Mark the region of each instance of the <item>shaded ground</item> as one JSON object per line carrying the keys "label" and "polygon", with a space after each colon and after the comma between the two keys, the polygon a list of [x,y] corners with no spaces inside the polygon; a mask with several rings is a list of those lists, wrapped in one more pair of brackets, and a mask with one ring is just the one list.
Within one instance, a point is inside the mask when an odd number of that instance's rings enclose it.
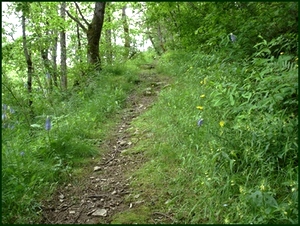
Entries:
{"label": "shaded ground", "polygon": [[[128,148],[134,147],[134,143],[130,139],[134,134],[130,134],[127,129],[131,126],[131,121],[149,108],[155,100],[159,90],[168,85],[168,77],[158,76],[151,67],[141,72],[140,76],[140,80],[136,82],[138,88],[128,97],[127,106],[121,113],[121,122],[117,125],[109,139],[105,140],[99,147],[104,154],[98,159],[91,160],[91,164],[86,168],[87,175],[78,179],[72,183],[67,184],[58,190],[51,201],[45,201],[43,205],[43,218],[41,223],[48,224],[85,224],[112,223],[114,217],[121,213],[130,211],[141,205],[142,207],[140,211],[151,211],[143,206],[142,206],[145,201],[140,199],[140,195],[133,192],[129,185],[132,178],[127,176],[129,172],[137,170],[146,160],[141,152],[134,154],[126,154]],[[128,220],[127,223],[161,223],[172,218],[165,214],[157,212],[148,213],[151,219],[142,219],[138,222]],[[139,219],[138,212],[135,218]]]}

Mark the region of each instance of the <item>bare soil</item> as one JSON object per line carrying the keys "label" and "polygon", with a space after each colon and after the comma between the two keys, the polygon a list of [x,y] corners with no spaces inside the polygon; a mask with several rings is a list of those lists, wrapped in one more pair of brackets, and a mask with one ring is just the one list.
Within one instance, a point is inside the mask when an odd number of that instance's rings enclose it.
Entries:
{"label": "bare soil", "polygon": [[[46,224],[108,224],[112,222],[114,216],[119,213],[130,210],[138,205],[141,205],[141,201],[127,203],[126,197],[133,193],[130,183],[132,179],[129,175],[143,165],[146,159],[142,152],[131,154],[125,154],[126,150],[133,147],[135,143],[129,142],[132,135],[128,130],[131,125],[132,120],[148,109],[154,102],[157,97],[158,92],[164,87],[168,85],[168,76],[158,76],[152,68],[141,71],[140,79],[137,83],[137,89],[128,98],[126,107],[121,113],[121,119],[119,124],[114,128],[112,133],[106,140],[101,143],[99,148],[101,155],[91,161],[84,171],[86,175],[60,187],[53,196],[52,200],[43,202],[42,220],[41,223]],[[169,217],[161,213],[154,213],[151,215],[156,219],[151,219],[149,223],[157,222],[160,219]]]}

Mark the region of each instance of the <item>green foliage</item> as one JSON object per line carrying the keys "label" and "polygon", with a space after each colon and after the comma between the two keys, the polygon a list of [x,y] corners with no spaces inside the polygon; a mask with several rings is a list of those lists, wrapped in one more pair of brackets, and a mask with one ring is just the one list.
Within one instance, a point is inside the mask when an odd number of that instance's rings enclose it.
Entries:
{"label": "green foliage", "polygon": [[279,36],[279,37],[273,39],[269,42],[264,39],[261,35],[257,36],[262,40],[258,43],[253,47],[257,50],[253,57],[259,57],[268,58],[272,57],[272,56],[277,58],[282,54],[288,54],[297,55],[298,51],[297,50],[297,42],[298,36],[297,34],[287,33],[287,34]]}
{"label": "green foliage", "polygon": [[[137,71],[133,66],[129,65],[119,69],[105,68],[99,77],[99,73],[90,74],[91,80],[85,84],[85,89],[75,89],[68,94],[67,98],[54,93],[40,98],[36,92],[35,99],[34,118],[30,120],[30,128],[25,120],[28,113],[16,102],[12,95],[4,89],[6,110],[6,117],[2,124],[3,129],[2,138],[2,223],[33,223],[38,221],[41,211],[40,205],[42,200],[48,199],[58,184],[72,180],[77,168],[82,166],[86,160],[100,153],[96,147],[106,135],[110,120],[114,120],[114,115],[123,107],[127,96],[133,86],[131,79],[136,76]],[[45,131],[45,125],[46,115],[51,118],[51,130]],[[22,91],[16,97],[22,99],[24,95]],[[12,114],[9,109],[14,109]]]}
{"label": "green foliage", "polygon": [[[291,37],[298,33],[298,23],[297,19],[298,9],[298,3],[294,2],[189,2],[183,3],[172,2],[168,3],[147,3],[147,10],[145,11],[146,23],[154,30],[150,33],[157,39],[164,40],[163,43],[169,50],[176,49],[195,50],[199,48],[207,53],[216,50],[221,50],[224,46],[224,40],[228,40],[228,34],[232,32],[237,36],[237,42],[240,47],[239,51],[244,58],[251,55],[256,51],[252,48],[259,40],[258,35],[262,35],[265,39],[269,41],[282,35],[292,34]],[[293,52],[297,51],[297,38],[289,41],[288,45],[293,46]],[[159,26],[161,26],[161,34],[154,31]]]}
{"label": "green foliage", "polygon": [[[143,137],[135,151],[145,151],[151,160],[137,174],[136,187],[142,183],[148,197],[157,197],[156,205],[165,212],[172,211],[177,223],[298,223],[298,57],[298,2],[292,2],[188,2],[184,3],[170,2],[128,3],[132,8],[145,13],[133,28],[133,20],[128,20],[132,37],[142,33],[152,41],[154,49],[134,55],[132,63],[124,63],[124,46],[115,43],[123,22],[112,17],[113,13],[121,9],[125,3],[110,4],[106,12],[111,18],[104,23],[105,44],[101,43],[100,49],[103,65],[102,71],[97,71],[86,63],[86,36],[82,31],[74,32],[77,28],[70,18],[63,21],[58,14],[59,3],[55,2],[12,3],[7,12],[25,16],[28,49],[34,66],[32,90],[27,89],[27,67],[20,37],[11,41],[15,26],[6,21],[2,30],[2,106],[2,209],[3,223],[32,223],[37,222],[41,212],[41,201],[49,198],[57,185],[73,179],[77,168],[94,155],[99,154],[95,145],[104,138],[114,116],[123,107],[128,94],[139,80],[137,65],[152,64],[158,54],[164,53],[156,66],[158,72],[171,75],[176,79],[175,83],[165,87],[161,94],[158,102],[134,124],[146,134],[135,134]],[[54,83],[54,76],[59,74],[60,66],[53,62],[58,35],[61,30],[66,30],[70,38],[67,51],[69,84],[74,84],[73,88],[62,93],[59,83],[50,85],[48,74]],[[121,223],[147,222],[149,209],[144,205],[141,209],[118,215],[114,222]],[[80,3],[81,12],[86,15],[93,11],[92,3]],[[237,40],[234,44],[227,38],[230,31],[237,35]],[[45,121],[48,116],[51,120],[51,129],[45,130]],[[137,40],[132,40],[131,52],[137,52]],[[68,7],[72,15],[81,20],[74,7]],[[51,61],[40,56],[45,52],[51,52]],[[32,106],[28,106],[29,100],[33,101]]]}
{"label": "green foliage", "polygon": [[[160,71],[172,73],[178,82],[161,92],[158,102],[133,125],[140,131],[146,131],[147,135],[143,134],[144,139],[136,149],[144,150],[150,161],[136,173],[138,179],[133,183],[140,188],[142,182],[144,190],[158,199],[156,208],[173,213],[177,223],[255,223],[259,224],[298,223],[298,158],[297,154],[298,144],[298,66],[291,56],[283,54],[276,58],[260,58],[258,48],[253,61],[230,61],[221,55],[213,54],[170,52],[162,57],[159,65]],[[203,119],[203,124],[197,126],[198,119]]]}

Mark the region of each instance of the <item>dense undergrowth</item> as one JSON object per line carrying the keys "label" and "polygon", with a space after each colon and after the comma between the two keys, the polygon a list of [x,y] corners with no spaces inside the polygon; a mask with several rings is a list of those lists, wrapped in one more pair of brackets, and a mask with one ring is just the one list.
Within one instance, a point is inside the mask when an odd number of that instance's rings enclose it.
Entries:
{"label": "dense undergrowth", "polygon": [[134,151],[143,151],[149,158],[149,162],[135,174],[137,178],[133,185],[144,191],[145,199],[150,196],[155,206],[150,208],[174,214],[175,223],[206,223],[279,224],[298,223],[298,67],[296,54],[281,52],[278,58],[273,57],[269,47],[274,41],[269,43],[264,40],[256,46],[256,53],[247,59],[238,58],[239,45],[226,46],[220,51],[207,55],[199,52],[189,53],[176,51],[165,54],[160,60],[158,71],[172,75],[176,81],[172,86],[161,92],[158,102],[135,122],[134,126],[141,131],[147,131],[148,136],[144,136]]}
{"label": "dense undergrowth", "polygon": [[[2,207],[2,223],[33,223],[39,220],[41,209],[41,201],[51,198],[52,192],[61,184],[72,180],[82,173],[84,166],[92,157],[99,154],[98,144],[105,138],[110,126],[115,124],[116,116],[121,108],[123,108],[127,97],[134,87],[134,82],[138,77],[138,69],[134,65],[122,65],[106,66],[100,73],[89,73],[90,81],[83,84],[84,88],[75,87],[66,94],[61,95],[53,90],[51,94],[47,93],[33,95],[33,108],[34,116],[29,125],[26,119],[27,114],[17,100],[21,100],[24,93],[19,92],[17,96],[5,95],[2,100]],[[45,125],[47,116],[52,124]]]}
{"label": "dense undergrowth", "polygon": [[[149,215],[157,211],[175,223],[298,223],[298,17],[298,2],[185,2],[113,3],[101,4],[106,17],[97,19],[104,22],[103,30],[93,31],[99,3],[66,3],[17,2],[8,5],[3,12],[2,43],[2,223],[37,223],[42,214],[41,201],[51,199],[51,194],[62,184],[82,177],[86,166],[91,163],[91,157],[100,154],[97,145],[107,138],[111,127],[117,124],[118,114],[129,94],[140,81],[136,65],[141,65],[155,73],[172,76],[172,83],[163,87],[157,103],[135,121],[136,130],[132,133],[139,141],[132,151],[145,153],[150,159],[136,174],[134,185],[139,189],[147,202],[138,210],[130,207],[131,217],[149,223]],[[91,41],[101,38],[100,49],[88,57],[94,48]],[[145,45],[148,38],[152,46],[141,54],[138,46]],[[102,71],[98,72],[90,64],[98,62],[100,56]],[[125,221],[125,213],[118,213],[117,222]],[[127,17],[125,11],[126,7],[131,8],[133,17]],[[5,16],[14,15],[20,19],[17,23]],[[17,38],[18,27],[22,28],[22,37]],[[70,9],[65,18],[64,8]],[[122,11],[121,18],[114,14]],[[61,63],[57,61],[61,51]],[[117,43],[123,39],[125,45]],[[95,19],[88,22],[93,14]]]}
{"label": "dense undergrowth", "polygon": [[[136,174],[135,180],[132,185],[143,191],[144,198],[153,200],[140,208],[151,209],[172,213],[175,223],[298,223],[298,60],[296,54],[277,48],[274,55],[273,47],[285,41],[281,36],[269,42],[263,40],[255,46],[256,50],[252,57],[244,58],[239,43],[223,43],[221,47],[208,54],[200,52],[168,51],[159,59],[156,70],[160,73],[172,76],[174,82],[161,91],[158,101],[145,113],[134,122],[133,128],[146,132],[134,136],[141,136],[133,151],[142,151],[149,157],[149,161]],[[72,180],[82,173],[83,167],[92,157],[99,154],[97,146],[105,137],[110,127],[116,123],[116,116],[138,80],[138,69],[132,64],[107,66],[99,73],[89,73],[90,80],[83,84],[83,88],[76,87],[67,93],[56,92],[36,94],[33,99],[34,120],[28,123],[28,112],[18,102],[22,97],[22,84],[15,88],[19,93],[3,95],[2,104],[2,223],[28,223],[39,222],[41,201],[49,198],[58,185]],[[151,63],[152,54],[145,58],[136,60],[134,64]],[[51,127],[44,125],[48,116],[51,120]],[[140,211],[138,217],[142,214],[149,215],[148,211]]]}

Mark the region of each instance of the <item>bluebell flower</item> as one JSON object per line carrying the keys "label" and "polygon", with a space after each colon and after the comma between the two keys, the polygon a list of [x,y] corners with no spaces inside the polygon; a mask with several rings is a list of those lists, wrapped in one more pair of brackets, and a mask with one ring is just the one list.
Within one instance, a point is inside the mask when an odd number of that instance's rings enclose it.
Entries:
{"label": "bluebell flower", "polygon": [[15,113],[15,111],[11,106],[10,108],[10,113],[13,114]]}
{"label": "bluebell flower", "polygon": [[51,121],[49,117],[47,115],[45,126],[45,128],[48,132],[51,128]]}
{"label": "bluebell flower", "polygon": [[14,129],[15,126],[12,124],[8,124],[8,128],[13,129]]}
{"label": "bluebell flower", "polygon": [[197,123],[197,124],[199,127],[203,125],[204,121],[203,119],[199,119]]}
{"label": "bluebell flower", "polygon": [[232,42],[236,42],[237,38],[233,33],[230,33],[229,37]]}
{"label": "bluebell flower", "polygon": [[7,105],[6,104],[2,104],[2,110],[5,111],[7,110]]}
{"label": "bluebell flower", "polygon": [[7,117],[6,113],[2,113],[2,120],[5,120]]}

